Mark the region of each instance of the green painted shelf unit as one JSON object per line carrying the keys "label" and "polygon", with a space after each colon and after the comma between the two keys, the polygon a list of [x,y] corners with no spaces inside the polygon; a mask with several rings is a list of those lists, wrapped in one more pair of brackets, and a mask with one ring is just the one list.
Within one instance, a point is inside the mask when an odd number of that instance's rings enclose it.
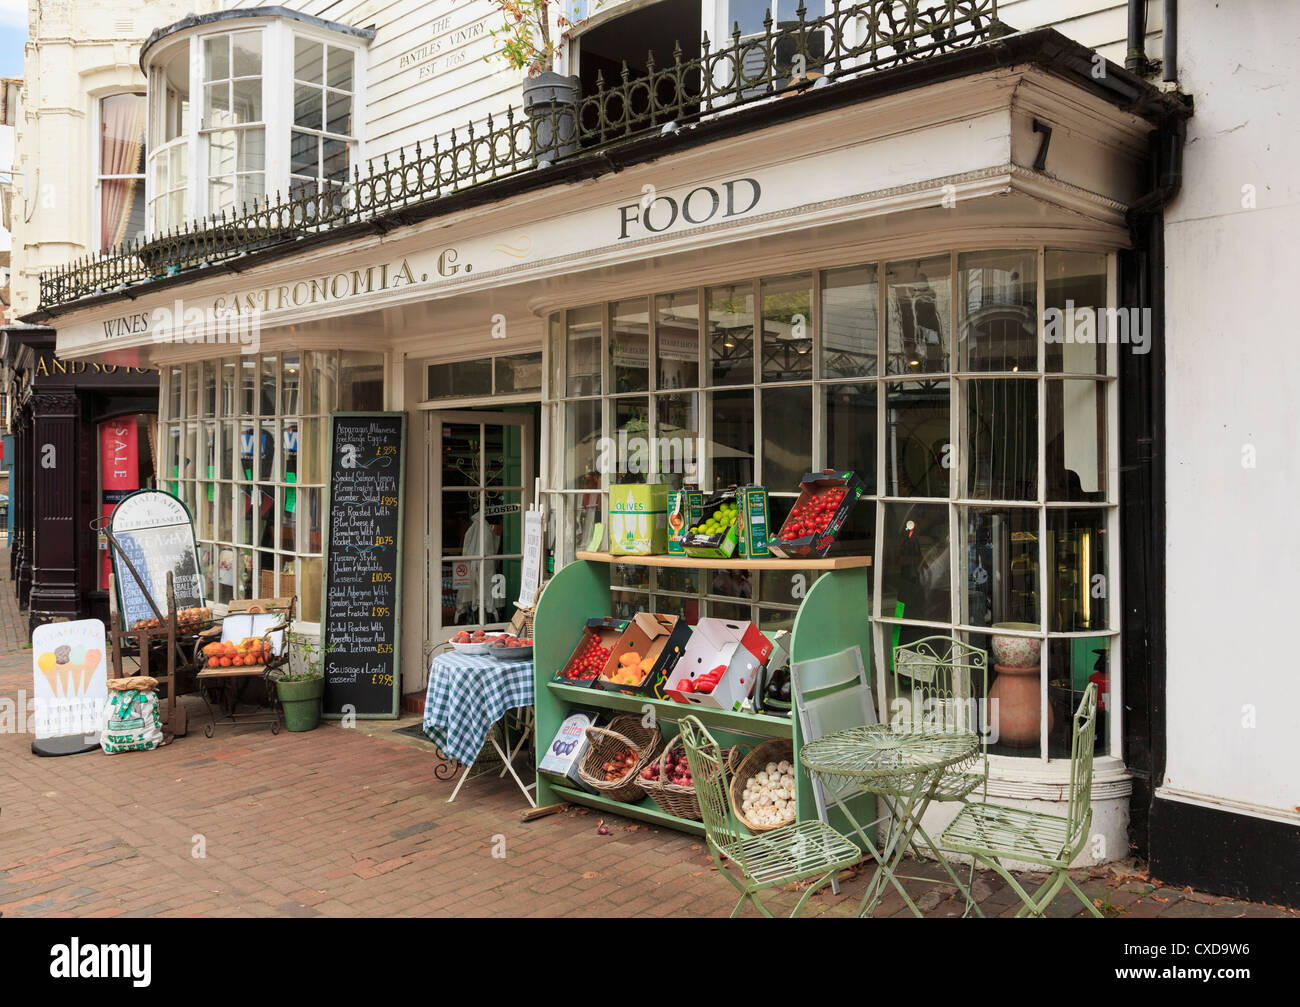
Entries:
{"label": "green painted shelf unit", "polygon": [[[797,718],[718,710],[553,682],[554,672],[563,667],[579,640],[588,619],[612,615],[610,567],[626,558],[583,552],[583,557],[561,568],[545,586],[536,604],[534,623],[536,758],[539,763],[565,716],[574,709],[641,713],[648,704],[653,709],[666,741],[676,734],[678,718],[690,713],[698,717],[724,746],[741,743],[751,746],[774,737],[792,739],[796,765],[801,741]],[[812,583],[797,613],[791,636],[792,660],[799,661],[825,656],[857,644],[869,666],[871,651],[869,614],[870,557],[841,557],[832,568],[824,565],[801,567],[797,559],[784,564],[793,574],[816,568],[824,572]],[[696,834],[703,834],[702,824],[664,812],[648,796],[634,804],[622,803],[553,781],[538,773],[536,790],[538,806],[565,801]],[[797,774],[796,812],[799,822],[817,818],[810,778],[801,769]],[[874,797],[861,796],[849,804],[859,821],[874,820]],[[690,560],[701,570],[745,567],[745,561]],[[829,823],[848,836],[852,830],[837,807],[831,806]]]}

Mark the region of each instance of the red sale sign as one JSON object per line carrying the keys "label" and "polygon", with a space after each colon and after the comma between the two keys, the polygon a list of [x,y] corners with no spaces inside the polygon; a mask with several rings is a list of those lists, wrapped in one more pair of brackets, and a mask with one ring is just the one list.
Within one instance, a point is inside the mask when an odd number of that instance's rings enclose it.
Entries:
{"label": "red sale sign", "polygon": [[[102,513],[106,518],[126,495],[141,488],[139,484],[138,442],[136,417],[130,416],[103,422],[100,426],[101,497]],[[101,589],[108,589],[111,570],[111,557],[107,548],[101,547]]]}

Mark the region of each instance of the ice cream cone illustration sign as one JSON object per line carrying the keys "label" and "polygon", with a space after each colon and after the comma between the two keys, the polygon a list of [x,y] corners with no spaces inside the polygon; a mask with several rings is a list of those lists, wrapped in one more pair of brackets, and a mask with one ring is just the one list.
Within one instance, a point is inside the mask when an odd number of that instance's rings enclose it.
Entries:
{"label": "ice cream cone illustration sign", "polygon": [[34,672],[35,738],[32,751],[41,755],[62,755],[97,749],[104,705],[107,699],[107,678],[105,628],[99,619],[44,624],[35,630],[32,637]]}

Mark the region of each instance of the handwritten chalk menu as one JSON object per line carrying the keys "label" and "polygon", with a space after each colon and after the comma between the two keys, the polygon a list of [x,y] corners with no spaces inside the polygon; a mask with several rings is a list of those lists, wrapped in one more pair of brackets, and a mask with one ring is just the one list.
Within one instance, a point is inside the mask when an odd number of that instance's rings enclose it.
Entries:
{"label": "handwritten chalk menu", "polygon": [[323,711],[328,716],[393,717],[397,716],[400,678],[399,649],[400,571],[405,413],[331,414],[330,479],[325,586],[322,616],[325,688]]}
{"label": "handwritten chalk menu", "polygon": [[[185,505],[173,495],[160,490],[141,490],[126,497],[114,508],[109,524],[111,534],[121,552],[113,549],[113,566],[123,624],[128,630],[140,622],[167,616],[166,577],[171,572],[177,610],[204,607],[202,579],[200,575],[191,516]],[[124,556],[139,577],[138,581],[124,561]]]}

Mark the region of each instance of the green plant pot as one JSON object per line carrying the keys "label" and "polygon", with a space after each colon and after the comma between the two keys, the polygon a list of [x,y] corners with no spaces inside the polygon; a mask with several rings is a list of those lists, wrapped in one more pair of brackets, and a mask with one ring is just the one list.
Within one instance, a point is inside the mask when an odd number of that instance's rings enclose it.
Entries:
{"label": "green plant pot", "polygon": [[313,678],[295,681],[277,681],[277,694],[284,716],[286,729],[291,732],[311,731],[319,725],[324,687],[324,677],[318,676]]}

